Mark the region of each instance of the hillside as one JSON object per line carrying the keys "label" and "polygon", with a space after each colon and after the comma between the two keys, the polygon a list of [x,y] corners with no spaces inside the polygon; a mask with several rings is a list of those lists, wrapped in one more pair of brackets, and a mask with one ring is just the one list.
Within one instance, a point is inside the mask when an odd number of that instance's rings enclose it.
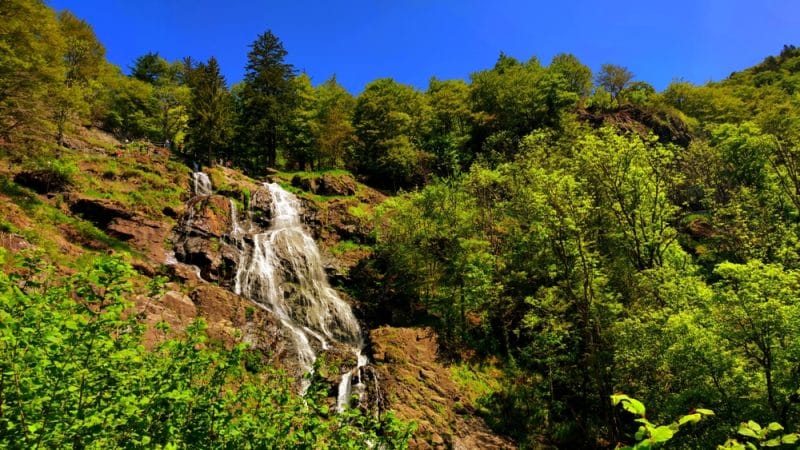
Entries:
{"label": "hillside", "polygon": [[280,39],[268,29],[249,46],[243,82],[228,86],[216,58],[167,61],[153,50],[133,60],[127,74],[106,60],[104,48],[89,24],[67,11],[57,13],[39,0],[9,0],[0,4],[0,96],[0,408],[0,447],[263,448],[727,448],[792,447],[798,443],[800,342],[800,52],[791,44],[759,64],[703,86],[677,80],[660,92],[621,65],[605,64],[594,72],[571,54],[558,54],[548,63],[501,54],[493,66],[472,72],[467,80],[431,78],[426,91],[384,77],[371,82],[355,97],[335,80],[317,83],[292,65]]}
{"label": "hillside", "polygon": [[[226,348],[245,342],[252,357],[249,364],[267,364],[302,377],[292,366],[291,348],[284,331],[269,311],[254,306],[250,300],[234,294],[230,272],[225,273],[225,239],[231,232],[231,198],[239,205],[250,193],[252,214],[269,214],[269,205],[257,204],[261,183],[232,169],[217,167],[207,169],[215,194],[209,197],[196,197],[193,192],[192,169],[175,160],[166,148],[141,147],[139,142],[127,145],[98,130],[84,130],[69,139],[72,149],[62,149],[57,170],[30,170],[7,165],[3,171],[4,188],[0,199],[5,223],[0,244],[16,257],[7,259],[7,271],[14,273],[17,259],[35,255],[56,264],[53,276],[74,274],[102,254],[119,256],[135,268],[133,306],[136,319],[146,327],[142,341],[147,348],[155,348],[167,338],[181,338],[196,319],[204,319],[210,339]],[[348,173],[342,171],[326,173],[280,173],[269,177],[299,195],[304,205],[304,219],[323,248],[328,275],[346,290],[350,268],[372,253],[372,226],[369,215],[387,196],[356,182]],[[447,440],[464,438],[479,442],[486,437],[469,437],[476,427],[451,429],[446,415],[453,415],[452,406],[427,415],[415,441],[414,448],[436,448]],[[425,399],[414,380],[397,380],[383,387],[382,398],[375,402],[376,411],[390,411],[401,405],[414,411],[413,403],[398,400],[395,391],[413,389]],[[164,279],[163,291],[155,297],[146,293],[156,279]],[[335,395],[338,377],[331,373],[326,390]],[[464,393],[454,389],[446,394],[457,402]],[[418,419],[415,413],[398,412],[399,419]],[[187,209],[194,209],[192,224],[186,225]],[[333,352],[326,358],[332,362],[343,356]],[[395,379],[386,372],[380,379]],[[374,345],[384,345],[380,339],[373,339]],[[437,364],[433,358],[426,364]]]}

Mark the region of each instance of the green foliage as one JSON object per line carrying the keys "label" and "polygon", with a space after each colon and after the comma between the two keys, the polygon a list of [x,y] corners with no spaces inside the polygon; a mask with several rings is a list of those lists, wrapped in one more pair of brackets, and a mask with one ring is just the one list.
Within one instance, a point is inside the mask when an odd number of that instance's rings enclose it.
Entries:
{"label": "green foliage", "polygon": [[355,100],[351,94],[338,84],[334,76],[316,88],[316,130],[315,143],[317,160],[314,165],[319,169],[343,167],[349,150],[355,143],[354,129],[351,120],[352,112],[355,106]]}
{"label": "green foliage", "polygon": [[558,63],[551,71],[542,67],[534,57],[524,64],[502,54],[493,69],[472,74],[471,99],[478,123],[475,132],[476,138],[474,144],[480,145],[476,152],[487,153],[490,158],[509,160],[516,154],[518,140],[537,128],[548,127],[559,127],[566,112],[578,103],[579,95],[570,89],[576,89],[566,77]]}
{"label": "green foliage", "polygon": [[[552,444],[580,449],[623,440],[624,430],[607,398],[622,390],[643,399],[649,411],[631,397],[614,396],[614,402],[639,418],[636,449],[668,443],[688,448],[709,448],[739,430],[725,448],[796,445],[797,434],[784,434],[778,422],[792,426],[800,419],[798,408],[800,219],[800,51],[793,46],[720,82],[699,86],[676,80],[661,94],[620,66],[604,65],[596,76],[571,54],[557,55],[546,68],[535,58],[523,62],[502,53],[493,68],[473,73],[469,81],[432,79],[424,93],[390,79],[375,80],[355,99],[333,78],[315,88],[306,75],[296,76],[281,42],[271,31],[257,37],[250,49],[244,82],[227,90],[216,60],[168,62],[152,51],[133,61],[130,78],[104,60],[104,50],[88,24],[68,12],[56,14],[40,1],[0,1],[0,138],[5,148],[36,151],[16,153],[10,169],[21,173],[0,177],[0,193],[31,218],[30,229],[3,220],[2,231],[20,233],[52,258],[63,250],[36,235],[68,231],[87,246],[131,250],[89,223],[65,214],[61,196],[49,201],[22,186],[37,186],[25,174],[45,180],[43,194],[71,188],[156,214],[180,193],[175,176],[128,164],[127,153],[114,164],[88,157],[79,170],[64,148],[53,153],[42,141],[71,144],[70,135],[85,124],[100,125],[122,138],[169,142],[186,157],[210,163],[223,157],[256,174],[276,165],[314,170],[345,167],[381,188],[418,190],[387,200],[375,215],[375,255],[351,271],[371,315],[436,326],[445,357],[487,357],[504,364],[505,376],[484,376],[458,365],[453,378],[481,396],[472,399],[490,424],[526,445]],[[60,281],[30,256],[14,276],[0,276],[2,354],[0,436],[4,446],[147,447],[169,446],[355,448],[390,441],[401,447],[409,429],[390,419],[380,423],[355,411],[336,416],[326,409],[318,386],[303,400],[252,351],[213,349],[198,322],[183,339],[162,342],[149,352],[142,347],[141,330],[127,304],[129,268],[117,260],[103,259],[77,275]],[[675,431],[708,415],[701,411],[680,415],[699,403],[718,413],[689,434]],[[333,253],[370,249],[342,240]],[[365,222],[372,212],[357,206],[351,212]],[[178,174],[185,170],[172,161],[166,170]],[[240,192],[246,210],[251,194]],[[738,425],[742,415],[755,421]]]}
{"label": "green foliage", "polygon": [[316,118],[317,104],[316,92],[312,86],[310,78],[304,73],[292,79],[292,87],[296,97],[296,104],[287,126],[287,139],[286,152],[287,164],[296,166],[300,171],[305,170],[307,165],[313,166],[315,161],[319,159],[316,153],[316,138],[319,134]]}
{"label": "green foliage", "polygon": [[430,109],[424,96],[410,86],[400,84],[389,78],[372,81],[359,96],[353,114],[353,124],[359,143],[354,147],[351,163],[356,170],[369,176],[373,183],[394,189],[423,184],[429,176],[431,155],[422,149],[422,140],[426,133]]}
{"label": "green foliage", "polygon": [[190,68],[189,85],[191,89],[191,102],[189,110],[187,143],[187,148],[194,161],[202,161],[210,165],[219,157],[229,158],[225,151],[233,134],[233,117],[232,102],[219,66],[215,58],[211,57],[207,63],[201,63],[194,67]]}
{"label": "green foliage", "polygon": [[696,424],[704,418],[715,415],[713,411],[701,408],[695,409],[692,413],[680,416],[676,421],[668,425],[655,425],[646,419],[646,409],[644,405],[636,399],[623,394],[615,394],[611,396],[611,401],[614,406],[620,405],[622,409],[637,417],[635,421],[640,424],[634,436],[636,443],[632,446],[616,447],[625,450],[630,450],[649,449],[661,447],[667,442],[671,440],[680,429],[687,424]]}
{"label": "green foliage", "polygon": [[296,98],[292,83],[294,72],[293,66],[285,62],[286,52],[280,39],[271,32],[267,31],[258,36],[251,46],[243,84],[240,89],[239,98],[240,105],[238,139],[243,153],[240,157],[247,168],[261,172],[266,167],[276,167],[278,149],[285,137],[285,128],[289,119],[289,114],[295,104]]}
{"label": "green foliage", "polygon": [[0,25],[0,116],[0,137],[7,140],[44,139],[54,127],[50,119],[55,111],[50,100],[51,95],[61,89],[66,75],[63,59],[65,44],[55,13],[42,2],[25,0],[11,0],[0,3],[0,15],[3,19]]}
{"label": "green foliage", "polygon": [[74,446],[101,448],[121,446],[142,447],[190,447],[209,448],[228,447],[357,448],[379,444],[391,448],[405,448],[410,429],[387,414],[379,420],[354,408],[339,416],[326,407],[322,387],[313,385],[304,399],[293,394],[289,381],[271,369],[257,376],[244,372],[248,354],[242,345],[230,350],[215,349],[208,344],[202,320],[189,327],[184,338],[162,342],[149,352],[141,343],[143,329],[129,311],[132,305],[125,300],[131,293],[131,267],[116,258],[102,258],[82,272],[61,281],[54,281],[47,267],[35,256],[21,261],[21,275],[0,276],[0,362],[4,412],[0,420],[0,445],[7,447],[53,447]]}
{"label": "green foliage", "polygon": [[552,71],[562,76],[567,82],[568,89],[582,98],[588,97],[592,87],[592,74],[591,69],[581,63],[573,54],[562,54],[554,56],[548,68]]}
{"label": "green foliage", "polygon": [[718,449],[732,449],[739,450],[763,448],[769,447],[769,448],[794,445],[800,440],[800,434],[794,433],[775,435],[777,433],[784,431],[784,427],[776,422],[771,422],[768,426],[763,427],[753,420],[741,423],[737,431],[738,435],[747,439],[742,444],[736,439],[730,439],[722,445],[718,446]]}

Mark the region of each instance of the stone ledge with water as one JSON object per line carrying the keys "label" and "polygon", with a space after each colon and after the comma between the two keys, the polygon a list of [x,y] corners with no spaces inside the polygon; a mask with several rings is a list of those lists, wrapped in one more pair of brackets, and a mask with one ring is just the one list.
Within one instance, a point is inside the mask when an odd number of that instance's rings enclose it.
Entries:
{"label": "stone ledge with water", "polygon": [[266,183],[251,194],[249,209],[239,208],[234,200],[215,194],[207,175],[197,171],[192,178],[195,195],[187,204],[186,212],[180,220],[174,236],[176,259],[200,266],[205,277],[252,301],[259,307],[273,314],[291,342],[290,349],[282,355],[284,366],[298,378],[301,392],[307,388],[306,374],[313,370],[315,360],[321,355],[340,365],[340,377],[337,384],[336,404],[339,411],[347,408],[352,395],[356,395],[361,406],[380,403],[369,399],[380,397],[377,375],[370,370],[364,353],[365,341],[358,322],[350,306],[328,282],[319,249],[303,221],[303,209],[298,198],[275,183]]}

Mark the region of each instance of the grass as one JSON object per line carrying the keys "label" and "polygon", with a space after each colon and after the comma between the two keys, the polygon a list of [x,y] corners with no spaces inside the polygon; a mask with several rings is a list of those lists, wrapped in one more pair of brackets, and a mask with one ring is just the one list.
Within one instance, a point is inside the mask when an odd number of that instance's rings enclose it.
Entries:
{"label": "grass", "polygon": [[303,179],[319,177],[324,175],[341,176],[353,176],[349,171],[342,169],[327,169],[319,171],[309,171],[287,172],[280,172],[274,176],[277,178],[283,178],[289,180],[297,176]]}
{"label": "grass", "polygon": [[76,179],[78,190],[88,197],[113,200],[123,205],[152,216],[158,216],[165,206],[176,208],[182,204],[181,199],[188,187],[187,168],[178,162],[162,159],[152,159],[144,163],[141,155],[126,154],[121,157],[116,157],[93,155],[89,157],[78,155],[72,155],[80,165],[81,170]]}
{"label": "grass", "polygon": [[460,363],[450,367],[451,376],[453,380],[463,391],[464,395],[470,403],[475,404],[480,398],[489,396],[502,388],[499,380],[502,376],[502,371],[498,368],[490,364],[476,365],[465,363]]}
{"label": "grass", "polygon": [[329,249],[331,253],[337,256],[341,255],[347,252],[355,251],[360,250],[372,251],[373,250],[372,246],[360,244],[347,240],[338,242]]}

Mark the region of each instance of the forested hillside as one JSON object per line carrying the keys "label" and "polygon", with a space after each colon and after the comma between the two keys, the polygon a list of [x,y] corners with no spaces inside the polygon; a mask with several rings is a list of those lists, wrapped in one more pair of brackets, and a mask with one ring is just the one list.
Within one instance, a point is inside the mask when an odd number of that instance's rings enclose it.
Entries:
{"label": "forested hillside", "polygon": [[[800,50],[790,44],[761,63],[704,86],[677,80],[660,92],[621,65],[605,64],[595,73],[571,54],[521,61],[501,53],[493,68],[478,68],[465,80],[431,80],[424,92],[389,78],[374,80],[355,96],[331,78],[321,83],[296,70],[279,37],[267,30],[248,47],[244,80],[230,86],[215,59],[167,61],[153,51],[142,55],[125,71],[109,63],[90,25],[67,11],[57,13],[40,0],[0,1],[0,241],[4,267],[0,284],[0,447],[338,448],[445,448],[515,444],[522,448],[748,448],[797,446],[800,423]],[[278,182],[303,200],[305,221],[335,266],[328,273],[373,339],[365,345],[389,389],[381,409],[355,408],[336,414],[330,400],[336,379],[320,360],[302,398],[263,338],[248,341],[253,323],[275,321],[232,293],[225,220],[258,207],[256,179]],[[179,233],[194,226],[210,262],[184,261],[188,275],[167,268],[162,254],[187,244]],[[167,290],[179,304],[162,308],[193,308],[195,321],[156,319],[152,312]],[[190,189],[189,174],[205,170],[220,197],[199,201]],[[464,429],[480,426],[480,441]]]}

